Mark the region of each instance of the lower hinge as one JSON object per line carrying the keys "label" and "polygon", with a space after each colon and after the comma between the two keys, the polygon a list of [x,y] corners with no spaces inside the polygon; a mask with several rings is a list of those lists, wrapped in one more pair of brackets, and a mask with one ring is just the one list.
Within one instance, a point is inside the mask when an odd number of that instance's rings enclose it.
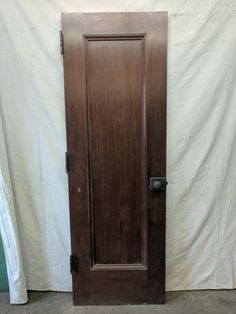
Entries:
{"label": "lower hinge", "polygon": [[70,273],[75,272],[79,271],[78,270],[78,258],[76,256],[70,255]]}
{"label": "lower hinge", "polygon": [[70,169],[70,158],[68,152],[66,152],[65,155],[65,160],[66,172],[69,173]]}

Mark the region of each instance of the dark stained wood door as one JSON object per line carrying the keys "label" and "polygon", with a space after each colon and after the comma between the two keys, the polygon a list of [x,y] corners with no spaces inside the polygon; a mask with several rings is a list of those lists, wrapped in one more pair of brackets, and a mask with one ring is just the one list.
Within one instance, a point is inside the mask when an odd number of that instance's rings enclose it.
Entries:
{"label": "dark stained wood door", "polygon": [[77,263],[77,268],[72,271],[74,304],[114,304],[163,303],[165,288],[165,191],[151,191],[150,186],[150,177],[164,177],[166,164],[166,93],[167,43],[167,12],[141,12],[137,13],[62,13],[62,29],[64,40],[64,67],[67,137],[68,152],[70,160],[69,185],[72,254]]}

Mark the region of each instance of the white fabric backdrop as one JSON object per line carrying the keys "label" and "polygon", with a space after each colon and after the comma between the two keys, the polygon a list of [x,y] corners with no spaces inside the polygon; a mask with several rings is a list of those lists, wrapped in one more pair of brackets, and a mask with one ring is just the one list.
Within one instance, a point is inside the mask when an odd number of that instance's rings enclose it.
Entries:
{"label": "white fabric backdrop", "polygon": [[[27,300],[27,296],[25,280],[23,269],[19,239],[17,224],[16,220],[14,199],[12,191],[11,182],[11,174],[8,167],[4,167],[4,173],[3,175],[0,168],[0,229],[4,244],[6,259],[9,281],[9,289],[11,292],[10,297],[11,303],[25,303]],[[0,115],[0,146],[1,166],[3,161],[8,166],[8,146],[5,140],[5,128],[2,119],[2,115]],[[1,98],[0,100],[0,107],[1,105]],[[1,106],[0,108],[0,114],[1,112]]]}
{"label": "white fabric backdrop", "polygon": [[[44,0],[1,0],[0,11],[0,69],[1,113],[4,135],[1,139],[1,164],[4,180],[0,180],[3,189],[4,182],[9,194],[14,196],[14,204],[1,201],[1,228],[8,265],[12,303],[25,302],[24,273],[27,289],[71,291],[71,277],[69,271],[70,240],[69,231],[67,178],[64,167],[64,154],[66,150],[62,58],[59,52],[60,12],[103,11],[169,10],[168,67],[168,128],[167,175],[169,183],[167,197],[167,290],[232,288],[236,287],[236,90],[236,0],[230,0],[100,0]],[[5,220],[12,217],[13,228],[8,228]],[[16,269],[9,266],[14,256]],[[15,254],[11,254],[9,248],[18,247]],[[23,257],[23,269],[21,265],[20,251]]]}

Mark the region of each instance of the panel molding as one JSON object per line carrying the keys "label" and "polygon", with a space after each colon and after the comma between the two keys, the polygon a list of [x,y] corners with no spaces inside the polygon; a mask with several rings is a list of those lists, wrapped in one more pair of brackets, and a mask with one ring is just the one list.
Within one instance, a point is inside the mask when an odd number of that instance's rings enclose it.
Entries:
{"label": "panel molding", "polygon": [[140,33],[120,34],[107,33],[101,34],[102,33],[97,34],[93,33],[94,34],[83,34],[84,41],[85,40],[90,41],[109,40],[140,40],[145,38],[146,37],[146,33]]}
{"label": "panel molding", "polygon": [[147,182],[147,141],[146,112],[145,81],[146,70],[145,69],[145,49],[146,33],[115,34],[97,34],[83,34],[85,59],[86,103],[87,103],[86,110],[86,115],[88,155],[88,170],[90,179],[89,186],[89,199],[90,203],[89,208],[89,213],[91,248],[91,269],[95,270],[102,269],[125,269],[146,270],[147,260],[147,195],[145,192],[144,209],[143,217],[144,219],[142,226],[141,255],[141,259],[142,263],[138,264],[100,264],[96,263],[95,233],[94,218],[93,184],[93,172],[92,167],[93,161],[92,157],[91,128],[91,118],[89,98],[90,93],[88,79],[88,67],[89,69],[88,60],[88,48],[89,42],[96,41],[141,41],[141,65],[142,87],[141,85],[142,93],[142,105],[144,112],[143,130],[144,134],[144,145],[145,149],[144,153],[144,162],[143,169],[145,180]]}
{"label": "panel molding", "polygon": [[91,270],[147,270],[147,269],[146,265],[142,264],[94,264],[91,268]]}

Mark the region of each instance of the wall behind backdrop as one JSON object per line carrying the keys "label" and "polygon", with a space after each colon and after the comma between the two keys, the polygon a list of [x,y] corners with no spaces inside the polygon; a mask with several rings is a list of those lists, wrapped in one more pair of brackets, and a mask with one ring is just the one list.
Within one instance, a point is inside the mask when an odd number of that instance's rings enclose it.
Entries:
{"label": "wall behind backdrop", "polygon": [[167,177],[169,182],[167,196],[167,253],[166,257],[167,271],[167,290],[236,288],[236,165],[236,2],[232,0],[100,0],[44,0],[1,0],[0,15],[0,161],[2,175],[0,179],[0,226],[6,257],[12,303],[22,303],[27,300],[26,289],[71,291],[71,278],[69,270],[70,240],[67,178],[64,165],[64,155],[66,148],[62,57],[59,48],[60,12],[163,10],[169,11],[168,67],[168,126]]}

